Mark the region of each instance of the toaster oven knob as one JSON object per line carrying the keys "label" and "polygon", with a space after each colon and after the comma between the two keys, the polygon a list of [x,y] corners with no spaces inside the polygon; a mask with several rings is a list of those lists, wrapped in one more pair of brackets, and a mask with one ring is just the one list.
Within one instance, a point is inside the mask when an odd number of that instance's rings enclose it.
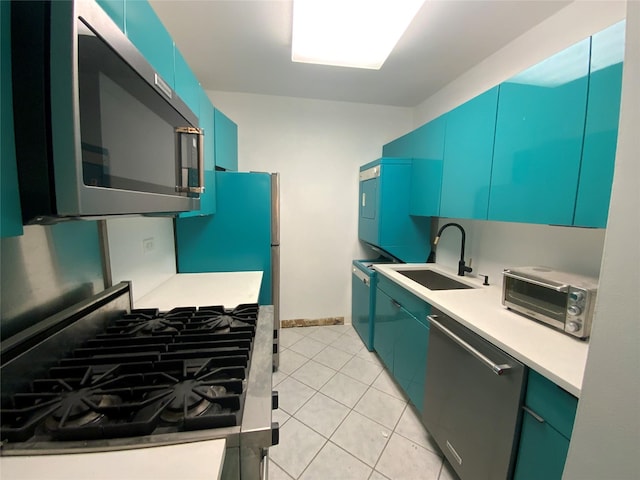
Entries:
{"label": "toaster oven knob", "polygon": [[566,331],[573,333],[578,332],[580,329],[580,324],[576,322],[568,322],[566,326]]}
{"label": "toaster oven knob", "polygon": [[572,316],[577,316],[581,314],[582,313],[582,309],[579,307],[575,305],[572,305],[567,308],[567,313]]}
{"label": "toaster oven knob", "polygon": [[584,298],[584,293],[580,291],[573,291],[569,293],[569,298],[572,302],[577,303],[581,302]]}

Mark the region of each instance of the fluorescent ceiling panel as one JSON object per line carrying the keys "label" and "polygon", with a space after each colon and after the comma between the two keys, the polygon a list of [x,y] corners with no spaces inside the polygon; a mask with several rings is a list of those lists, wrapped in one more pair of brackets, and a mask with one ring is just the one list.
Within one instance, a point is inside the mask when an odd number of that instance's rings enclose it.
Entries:
{"label": "fluorescent ceiling panel", "polygon": [[293,15],[292,61],[297,62],[370,69],[380,69],[402,35],[424,2],[424,0],[294,0]]}

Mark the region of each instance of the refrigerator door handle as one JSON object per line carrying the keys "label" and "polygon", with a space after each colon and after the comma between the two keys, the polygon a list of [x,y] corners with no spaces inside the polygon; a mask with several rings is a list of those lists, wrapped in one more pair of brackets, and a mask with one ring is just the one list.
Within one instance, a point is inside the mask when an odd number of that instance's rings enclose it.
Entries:
{"label": "refrigerator door handle", "polygon": [[271,242],[272,245],[280,245],[280,173],[272,173],[271,176],[271,234],[272,237]]}

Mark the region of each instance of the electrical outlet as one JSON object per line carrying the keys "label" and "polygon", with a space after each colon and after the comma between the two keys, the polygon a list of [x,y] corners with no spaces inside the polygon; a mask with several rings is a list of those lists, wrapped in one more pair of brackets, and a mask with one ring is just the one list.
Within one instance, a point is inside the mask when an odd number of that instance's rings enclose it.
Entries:
{"label": "electrical outlet", "polygon": [[142,246],[143,252],[144,254],[148,254],[154,251],[155,248],[154,237],[151,237],[143,239]]}

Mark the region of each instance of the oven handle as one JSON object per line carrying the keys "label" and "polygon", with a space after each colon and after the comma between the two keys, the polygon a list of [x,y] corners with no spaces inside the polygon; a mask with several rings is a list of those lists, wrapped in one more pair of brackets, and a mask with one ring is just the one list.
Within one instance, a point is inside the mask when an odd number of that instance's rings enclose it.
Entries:
{"label": "oven handle", "polygon": [[509,364],[497,364],[491,360],[457,335],[448,329],[436,320],[437,315],[428,315],[427,318],[433,326],[437,327],[443,333],[460,346],[469,352],[473,356],[490,369],[495,374],[499,376],[502,375],[512,368]]}
{"label": "oven handle", "polygon": [[268,480],[269,476],[268,472],[269,470],[268,465],[269,467],[269,463],[268,450],[265,449],[264,454],[262,458],[262,467],[261,480]]}
{"label": "oven handle", "polygon": [[558,292],[567,293],[570,285],[564,284],[553,284],[544,282],[527,277],[521,276],[512,272],[508,270],[504,270],[503,275],[507,277],[533,284],[543,287],[552,289]]}
{"label": "oven handle", "polygon": [[180,134],[194,134],[198,135],[198,187],[176,187],[176,190],[181,192],[196,193],[202,194],[205,190],[204,169],[204,132],[202,129],[194,127],[176,127],[176,132]]}

